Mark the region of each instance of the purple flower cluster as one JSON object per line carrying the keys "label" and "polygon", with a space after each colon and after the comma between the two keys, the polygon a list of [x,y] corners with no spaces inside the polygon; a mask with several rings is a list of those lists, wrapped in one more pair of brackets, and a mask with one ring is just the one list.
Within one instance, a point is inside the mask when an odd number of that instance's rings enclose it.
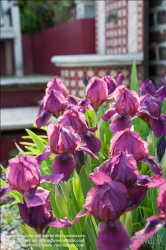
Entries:
{"label": "purple flower cluster", "polygon": [[4,186],[0,187],[0,201],[9,193],[13,191],[16,191],[23,195],[24,204],[18,204],[20,212],[20,216],[25,223],[33,228],[40,234],[47,232],[50,225],[56,227],[64,227],[71,226],[71,224],[67,219],[63,220],[60,220],[53,217],[51,212],[50,203],[48,200],[49,194],[50,196],[50,191],[46,190],[40,186],[40,184],[47,183],[57,184],[63,177],[63,174],[52,174],[41,176],[40,169],[40,164],[44,159],[50,155],[49,151],[35,157],[28,155],[24,157],[18,155],[10,160],[9,159],[9,163],[6,174],[6,178],[8,182],[8,184]]}
{"label": "purple flower cluster", "polygon": [[[138,234],[144,233],[150,236],[157,231],[157,226],[166,226],[166,181],[162,178],[163,171],[161,167],[148,152],[148,146],[147,142],[143,140],[138,132],[132,131],[132,119],[139,118],[146,122],[149,127],[154,133],[156,137],[160,137],[157,150],[160,161],[165,151],[166,117],[161,111],[161,104],[166,96],[166,77],[164,82],[164,86],[157,90],[151,81],[147,80],[141,86],[141,97],[135,91],[127,89],[122,83],[122,75],[120,74],[116,82],[112,76],[105,76],[101,79],[97,77],[92,77],[86,88],[86,94],[84,99],[69,95],[65,86],[61,80],[55,77],[47,85],[46,91],[37,118],[36,123],[38,128],[47,124],[52,115],[56,118],[56,122],[51,122],[47,127],[47,133],[49,144],[43,154],[34,157],[29,155],[22,157],[19,155],[9,161],[6,177],[8,184],[1,187],[0,199],[4,198],[8,193],[15,190],[23,196],[24,203],[19,205],[19,209],[21,217],[25,223],[33,228],[40,234],[46,233],[50,226],[57,227],[67,227],[77,223],[80,218],[86,215],[90,215],[96,217],[99,221],[98,230],[98,234],[96,243],[99,250],[108,250],[112,244],[114,250],[126,250],[129,246],[133,249],[138,249],[140,245],[135,240]],[[58,219],[53,217],[49,199],[50,192],[39,186],[44,183],[49,183],[56,184],[60,181],[68,181],[74,169],[79,173],[81,168],[84,164],[84,153],[88,154],[95,160],[99,160],[95,154],[99,152],[101,148],[101,143],[94,133],[97,129],[97,123],[95,127],[89,127],[85,115],[86,110],[90,109],[96,112],[104,102],[111,100],[111,108],[103,114],[102,119],[105,121],[111,121],[110,130],[115,133],[110,142],[110,147],[108,155],[108,159],[95,169],[89,176],[95,186],[88,191],[83,209],[71,223],[68,219]],[[158,201],[159,216],[151,217],[148,220],[148,224],[144,231],[139,232],[130,240],[126,229],[120,220],[120,216],[127,212],[137,208],[144,198],[148,189],[160,186]],[[52,154],[54,155],[52,166],[53,174],[42,176],[40,172],[40,165],[43,160]],[[149,166],[153,176],[139,174],[138,166],[138,162],[143,162]]]}
{"label": "purple flower cluster", "polygon": [[[166,115],[162,114],[160,105],[159,101],[163,101],[166,96],[166,78],[164,83],[165,87],[163,86],[154,93],[153,92],[155,86],[152,82],[147,80],[146,82],[142,84],[141,93],[145,94],[139,97],[135,91],[129,90],[123,85],[118,86],[112,94],[107,99],[116,101],[112,104],[112,108],[105,112],[102,118],[106,121],[111,121],[110,130],[113,132],[121,131],[127,128],[131,128],[132,124],[132,119],[137,118],[137,117],[143,120],[155,134],[155,136],[159,138],[162,134],[166,136]],[[161,93],[160,94],[155,93]]]}
{"label": "purple flower cluster", "polygon": [[[138,250],[143,243],[149,238],[159,231],[162,227],[165,227],[166,229],[166,179],[163,184],[159,187],[159,192],[157,200],[157,205],[159,213],[159,215],[157,216],[152,216],[147,219],[147,223],[146,227],[138,232],[132,237],[131,242],[131,249],[134,250]],[[142,237],[143,236],[145,237]]]}
{"label": "purple flower cluster", "polygon": [[[117,132],[111,140],[109,155],[109,159],[96,168],[94,173],[90,174],[89,177],[96,185],[87,193],[87,197],[84,206],[84,210],[77,215],[75,221],[78,221],[82,217],[86,215],[91,215],[96,217],[100,222],[98,227],[97,246],[99,250],[106,250],[110,249],[110,245],[114,246],[114,250],[124,250],[128,248],[130,244],[130,239],[124,226],[119,219],[120,216],[126,212],[135,209],[143,200],[149,188],[153,188],[163,184],[164,180],[162,177],[162,170],[160,165],[155,162],[151,157],[147,155],[147,146],[146,142],[142,141],[138,133],[137,133],[127,129],[121,132]],[[137,166],[137,161],[141,161],[148,162],[154,174],[155,175],[151,177],[147,175],[140,175]]]}

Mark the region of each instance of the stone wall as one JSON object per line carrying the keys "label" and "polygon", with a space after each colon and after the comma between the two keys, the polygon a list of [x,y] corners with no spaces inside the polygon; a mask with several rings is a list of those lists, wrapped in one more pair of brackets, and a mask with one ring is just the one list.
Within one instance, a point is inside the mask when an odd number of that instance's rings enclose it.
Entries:
{"label": "stone wall", "polygon": [[101,54],[108,54],[110,55],[115,54],[142,53],[144,52],[143,39],[144,39],[143,34],[143,19],[144,1],[142,0],[133,1],[125,0],[118,1],[116,0],[104,1],[95,1],[95,10],[96,42],[96,53]]}
{"label": "stone wall", "polygon": [[150,1],[149,2],[149,77],[155,84],[159,86],[163,84],[163,79],[166,74],[166,1],[164,0],[160,0],[154,1],[156,0],[152,0]]}
{"label": "stone wall", "polygon": [[[83,80],[84,74],[86,74],[89,81],[93,76],[97,76],[101,78],[106,75],[110,75],[117,79],[119,73],[122,73],[123,79],[123,84],[128,87],[129,87],[130,83],[131,70],[131,66],[129,65],[124,66],[118,65],[120,66],[116,66],[96,67],[86,67],[75,68],[77,67],[69,68],[61,68],[61,77],[64,83],[67,87],[69,91],[70,94],[83,98],[85,94],[85,87],[83,84]],[[141,64],[137,66],[138,74],[138,80],[139,86],[142,82],[143,68]]]}

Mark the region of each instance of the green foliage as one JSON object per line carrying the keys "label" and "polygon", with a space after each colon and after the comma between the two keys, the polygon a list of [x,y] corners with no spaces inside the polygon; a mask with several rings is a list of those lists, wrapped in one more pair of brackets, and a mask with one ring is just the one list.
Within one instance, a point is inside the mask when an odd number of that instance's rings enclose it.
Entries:
{"label": "green foliage", "polygon": [[45,0],[29,1],[19,0],[18,3],[19,3],[20,11],[21,25],[21,29],[23,33],[28,33],[32,34],[32,33],[46,29],[62,23],[70,21],[75,19],[75,7],[74,0],[67,1],[65,0]]}
{"label": "green foliage", "polygon": [[139,94],[138,80],[137,73],[137,68],[136,63],[134,60],[132,67],[131,76],[130,89],[133,90]]}
{"label": "green foliage", "polygon": [[[71,222],[75,217],[83,208],[88,191],[94,186],[93,182],[87,176],[106,160],[108,159],[108,155],[110,144],[110,140],[113,135],[109,128],[109,124],[101,119],[105,109],[101,106],[97,113],[91,110],[86,110],[86,117],[89,127],[93,127],[98,126],[98,130],[95,132],[97,137],[101,140],[101,149],[98,155],[99,161],[94,160],[85,153],[85,158],[84,165],[81,169],[79,174],[74,170],[70,178],[67,182],[61,182],[57,185],[47,184],[42,184],[42,187],[51,191],[51,195],[49,197],[51,204],[53,216],[62,219],[67,216]],[[56,239],[63,245],[55,248],[59,250],[63,250],[64,247],[70,250],[97,250],[96,243],[96,239],[98,231],[98,220],[91,216],[87,216],[80,219],[79,222],[71,227],[61,229],[50,227],[48,231],[48,235],[56,235]],[[158,213],[156,200],[158,195],[158,188],[154,188],[148,190],[144,199],[137,208],[122,215],[120,219],[124,224],[127,229],[129,236],[131,236],[136,232],[144,228],[146,224],[146,219],[151,216]],[[29,154],[35,156],[42,153],[46,145],[48,145],[48,140],[45,131],[47,127],[43,127],[43,131],[44,135],[37,135],[29,129],[25,129],[28,135],[23,137],[23,139],[30,139],[31,142],[24,141],[20,143],[25,146],[25,153],[16,143],[16,146],[21,155]],[[139,132],[143,140],[148,141],[149,155],[156,156],[156,145],[158,140],[155,136],[153,132],[149,132],[148,126],[140,119],[134,119],[133,121],[134,131]],[[52,162],[54,154],[42,162],[40,169],[42,175],[51,174],[52,172]],[[136,63],[134,63],[132,68],[131,81],[131,89],[138,92],[138,87]],[[138,165],[139,175],[152,175],[150,168],[144,163],[139,162]],[[27,226],[21,225],[22,230],[28,239],[32,242],[31,236],[37,233],[31,228]],[[72,235],[78,235],[80,238],[84,236],[84,240],[81,247],[77,247],[75,243],[71,243]],[[164,250],[164,247],[160,245],[155,245],[154,249],[148,242],[140,248],[143,249],[153,249],[157,250],[159,249]],[[15,192],[10,193],[15,199],[15,203],[22,202],[22,197],[19,193],[14,191]],[[164,178],[166,178],[166,152],[161,162],[164,173]],[[41,245],[40,239],[37,246],[32,249],[38,249],[49,250],[50,248]],[[166,236],[166,232],[164,228],[156,234]],[[162,108],[166,115],[166,98]],[[1,181],[2,186],[6,184],[2,179]],[[9,216],[7,221],[11,221],[11,216]],[[5,168],[1,167],[2,171],[5,172]],[[55,240],[55,246],[57,243]]]}
{"label": "green foliage", "polygon": [[166,98],[164,98],[164,101],[162,107],[162,113],[166,115]]}

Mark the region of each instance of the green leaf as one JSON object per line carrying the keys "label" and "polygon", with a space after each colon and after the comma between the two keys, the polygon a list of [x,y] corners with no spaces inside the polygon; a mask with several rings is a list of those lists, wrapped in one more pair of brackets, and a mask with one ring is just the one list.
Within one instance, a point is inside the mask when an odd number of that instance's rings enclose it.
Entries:
{"label": "green leaf", "polygon": [[93,216],[90,218],[93,224],[94,229],[97,236],[98,230],[98,225],[97,224],[99,223],[96,223],[95,218]]}
{"label": "green leaf", "polygon": [[0,170],[2,173],[6,173],[6,170],[8,169],[4,168],[0,163]]}
{"label": "green leaf", "polygon": [[161,167],[162,165],[163,173],[163,178],[166,179],[166,149],[165,152],[160,163]]}
{"label": "green leaf", "polygon": [[[30,244],[34,250],[45,250],[43,249],[47,250],[47,248],[43,247],[44,243],[43,241],[42,243],[42,240],[39,234],[32,228],[27,225],[26,226],[26,230],[27,228],[28,236],[27,234],[29,241],[30,239],[31,244]],[[35,243],[34,241],[35,239]]]}
{"label": "green leaf", "polygon": [[0,179],[0,186],[6,185],[7,184],[4,180]]}
{"label": "green leaf", "polygon": [[99,106],[101,107],[99,108],[97,113],[98,117],[98,119],[99,121],[104,113],[104,107],[103,106]]}
{"label": "green leaf", "polygon": [[88,123],[88,126],[91,127],[95,127],[96,125],[96,119],[95,114],[93,110],[87,109],[85,115],[86,119]]}
{"label": "green leaf", "polygon": [[87,232],[88,238],[92,247],[93,250],[97,250],[96,243],[96,238],[92,229],[87,221],[88,221],[87,219],[85,227]]}
{"label": "green leaf", "polygon": [[27,235],[28,233],[27,229],[26,228],[23,224],[19,224],[19,225],[21,228],[24,234]]}
{"label": "green leaf", "polygon": [[78,175],[74,169],[73,178],[73,188],[74,194],[78,203],[80,208],[82,208],[82,206],[84,203],[84,196],[82,190],[80,179]]}
{"label": "green leaf", "polygon": [[44,149],[44,145],[39,136],[38,137],[35,133],[28,129],[26,129],[26,131],[31,138],[33,142],[34,142],[41,153],[42,153]]}
{"label": "green leaf", "polygon": [[72,245],[68,247],[70,248],[68,249],[73,250],[78,250],[78,248],[74,245]]}
{"label": "green leaf", "polygon": [[85,171],[84,166],[83,166],[80,171],[80,179],[82,190],[85,198],[87,193],[93,186],[93,185],[92,183],[87,176],[86,172]]}
{"label": "green leaf", "polygon": [[16,191],[13,191],[8,194],[12,196],[18,201],[18,202],[23,203],[23,196],[21,194]]}
{"label": "green leaf", "polygon": [[35,235],[37,234],[34,229],[34,231],[30,230],[33,229],[27,226],[27,225],[25,226],[21,224],[20,225],[20,226],[23,232],[26,237],[26,239],[23,243],[23,246],[29,248],[27,247],[32,247],[33,245],[33,250],[40,250],[42,249],[38,247],[34,247],[33,244],[34,244],[33,241],[35,238],[36,240]]}
{"label": "green leaf", "polygon": [[125,226],[128,232],[128,234],[131,238],[132,234],[132,213],[133,212],[130,211],[126,212],[125,221]]}
{"label": "green leaf", "polygon": [[130,89],[135,91],[135,92],[139,94],[139,88],[138,84],[137,69],[136,63],[134,60],[132,67],[131,74],[131,78]]}
{"label": "green leaf", "polygon": [[165,114],[166,114],[166,98],[164,98],[164,101],[162,107],[162,113]]}
{"label": "green leaf", "polygon": [[157,204],[156,200],[157,200],[158,193],[158,189],[156,188],[152,188],[154,189],[150,189],[150,198],[152,206],[153,212],[153,214],[157,215],[158,213]]}
{"label": "green leaf", "polygon": [[55,185],[55,196],[56,204],[60,214],[61,214],[62,217],[69,217],[69,215],[66,203],[65,202],[65,198],[62,191],[60,186],[59,185]]}
{"label": "green leaf", "polygon": [[23,157],[25,156],[25,152],[21,149],[17,143],[15,141],[15,144],[18,150]]}
{"label": "green leaf", "polygon": [[62,231],[61,229],[60,234],[60,242],[64,247],[68,247],[67,246],[69,247],[69,245],[67,240],[65,236]]}

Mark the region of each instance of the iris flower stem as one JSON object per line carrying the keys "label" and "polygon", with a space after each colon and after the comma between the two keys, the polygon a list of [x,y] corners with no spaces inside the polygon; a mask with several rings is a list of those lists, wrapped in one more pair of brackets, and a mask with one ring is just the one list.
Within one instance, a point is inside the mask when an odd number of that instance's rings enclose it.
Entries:
{"label": "iris flower stem", "polygon": [[120,221],[125,225],[125,220],[126,214],[122,214],[120,217]]}
{"label": "iris flower stem", "polygon": [[91,159],[89,155],[86,155],[84,158],[84,168],[87,175],[87,176],[92,172],[91,169]]}
{"label": "iris flower stem", "polygon": [[128,234],[131,238],[132,234],[132,213],[133,212],[130,211],[126,212],[125,216],[126,214],[125,221],[125,226],[128,232]]}
{"label": "iris flower stem", "polygon": [[120,221],[123,223],[127,230],[129,236],[131,237],[132,233],[132,215],[131,211],[130,211],[126,212],[126,213],[121,215],[120,217]]}
{"label": "iris flower stem", "polygon": [[[94,110],[95,116],[95,120],[97,127],[98,125],[99,120],[98,122],[98,116],[97,111],[95,112]],[[100,132],[99,127],[96,132],[95,132],[97,137],[100,139]]]}
{"label": "iris flower stem", "polygon": [[166,179],[166,150],[165,152],[160,163],[162,167],[163,171],[163,178]]}
{"label": "iris flower stem", "polygon": [[155,139],[153,131],[150,130],[149,133],[149,135],[147,139],[148,143],[149,156],[150,155],[156,156],[155,155]]}

